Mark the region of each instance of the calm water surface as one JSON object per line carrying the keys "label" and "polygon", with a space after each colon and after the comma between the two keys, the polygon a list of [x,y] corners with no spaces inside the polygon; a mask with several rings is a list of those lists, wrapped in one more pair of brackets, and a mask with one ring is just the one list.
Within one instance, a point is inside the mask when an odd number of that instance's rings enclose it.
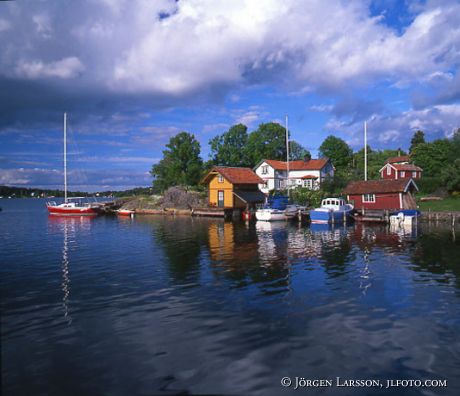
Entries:
{"label": "calm water surface", "polygon": [[[93,219],[48,217],[43,200],[0,200],[0,249],[2,394],[7,395],[84,395],[223,394],[364,394],[460,395],[460,232],[452,233],[452,229],[425,225],[412,232],[392,231],[387,226],[300,227],[295,223],[260,224],[228,223],[210,219],[151,217],[126,218],[102,217]],[[350,389],[333,387],[297,390],[281,387],[280,380],[284,376],[312,379],[431,379],[447,379],[448,388]]]}

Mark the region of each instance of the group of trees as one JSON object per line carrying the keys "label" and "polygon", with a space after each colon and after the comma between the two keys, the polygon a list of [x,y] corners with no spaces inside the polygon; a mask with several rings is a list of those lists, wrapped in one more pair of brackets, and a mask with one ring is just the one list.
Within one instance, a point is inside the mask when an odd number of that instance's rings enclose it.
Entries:
{"label": "group of trees", "polygon": [[[286,129],[278,123],[263,123],[255,131],[248,133],[248,128],[242,124],[234,125],[227,131],[209,140],[210,150],[210,159],[204,162],[200,156],[200,144],[192,134],[182,132],[171,138],[163,153],[163,159],[152,167],[151,173],[154,178],[153,186],[155,191],[163,191],[172,185],[181,185],[196,186],[207,170],[214,165],[252,167],[265,158],[286,160]],[[424,170],[423,177],[433,190],[443,185],[450,191],[460,191],[460,127],[451,139],[440,139],[426,143],[424,132],[419,130],[414,133],[409,151],[412,161]],[[324,188],[332,193],[337,193],[351,180],[364,179],[364,148],[356,152],[342,139],[331,135],[324,140],[319,148],[319,156],[330,158],[336,170],[334,179],[325,183]],[[407,154],[401,150],[373,150],[369,145],[367,149],[368,179],[379,179],[379,171],[387,158]],[[298,143],[290,140],[290,160],[311,159],[310,152]]]}
{"label": "group of trees", "polygon": [[[152,167],[151,173],[154,178],[153,184],[155,191],[163,191],[172,185],[183,185],[196,186],[201,178],[213,165],[246,167],[253,167],[261,160],[265,158],[280,160],[286,160],[286,129],[278,123],[265,123],[259,125],[258,129],[250,133],[245,125],[241,124],[234,125],[227,131],[215,137],[209,141],[210,149],[210,160],[204,163],[200,156],[200,144],[193,135],[186,132],[182,132],[171,138],[163,153],[163,159]],[[292,160],[298,159],[311,158],[310,152],[295,141],[290,141],[290,156]]]}

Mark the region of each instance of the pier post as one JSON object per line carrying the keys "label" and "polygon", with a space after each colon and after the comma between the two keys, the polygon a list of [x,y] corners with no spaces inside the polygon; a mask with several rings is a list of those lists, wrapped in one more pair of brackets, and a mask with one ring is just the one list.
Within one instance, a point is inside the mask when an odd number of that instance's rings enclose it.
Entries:
{"label": "pier post", "polygon": [[346,223],[346,213],[344,210],[343,215],[343,222]]}

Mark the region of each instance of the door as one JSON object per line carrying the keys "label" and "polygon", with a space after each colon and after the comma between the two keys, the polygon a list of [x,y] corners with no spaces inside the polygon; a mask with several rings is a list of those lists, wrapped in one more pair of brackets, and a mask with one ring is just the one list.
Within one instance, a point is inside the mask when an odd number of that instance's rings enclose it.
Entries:
{"label": "door", "polygon": [[218,192],[218,207],[224,207],[224,191],[220,190]]}

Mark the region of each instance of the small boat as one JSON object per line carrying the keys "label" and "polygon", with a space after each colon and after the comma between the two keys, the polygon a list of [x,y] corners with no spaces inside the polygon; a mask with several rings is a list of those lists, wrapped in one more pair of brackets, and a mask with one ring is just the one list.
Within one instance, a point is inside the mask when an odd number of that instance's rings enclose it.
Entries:
{"label": "small boat", "polygon": [[321,207],[310,211],[310,218],[312,223],[338,223],[342,222],[348,218],[351,214],[352,210],[354,209],[353,205],[345,203],[344,199],[338,198],[327,198],[322,200]]}
{"label": "small boat", "polygon": [[119,209],[115,212],[120,216],[132,216],[136,213],[135,212],[134,210],[124,209]]}
{"label": "small boat", "polygon": [[100,210],[98,206],[82,202],[83,197],[68,198],[67,193],[67,132],[66,134],[67,126],[67,114],[64,112],[64,203],[58,204],[54,201],[50,201],[46,203],[47,208],[50,215],[67,216],[94,216],[98,215]]}
{"label": "small boat", "polygon": [[277,221],[284,220],[292,218],[298,214],[299,210],[305,210],[305,207],[293,204],[288,204],[288,197],[284,196],[275,196],[270,198],[269,198],[267,203],[262,207],[256,210],[255,216],[257,220],[264,221]]}
{"label": "small boat", "polygon": [[417,224],[418,217],[421,217],[421,212],[417,210],[411,210],[405,209],[407,210],[401,210],[397,212],[393,212],[389,217],[391,225],[396,226],[402,227],[407,226],[411,227],[415,224]]}

